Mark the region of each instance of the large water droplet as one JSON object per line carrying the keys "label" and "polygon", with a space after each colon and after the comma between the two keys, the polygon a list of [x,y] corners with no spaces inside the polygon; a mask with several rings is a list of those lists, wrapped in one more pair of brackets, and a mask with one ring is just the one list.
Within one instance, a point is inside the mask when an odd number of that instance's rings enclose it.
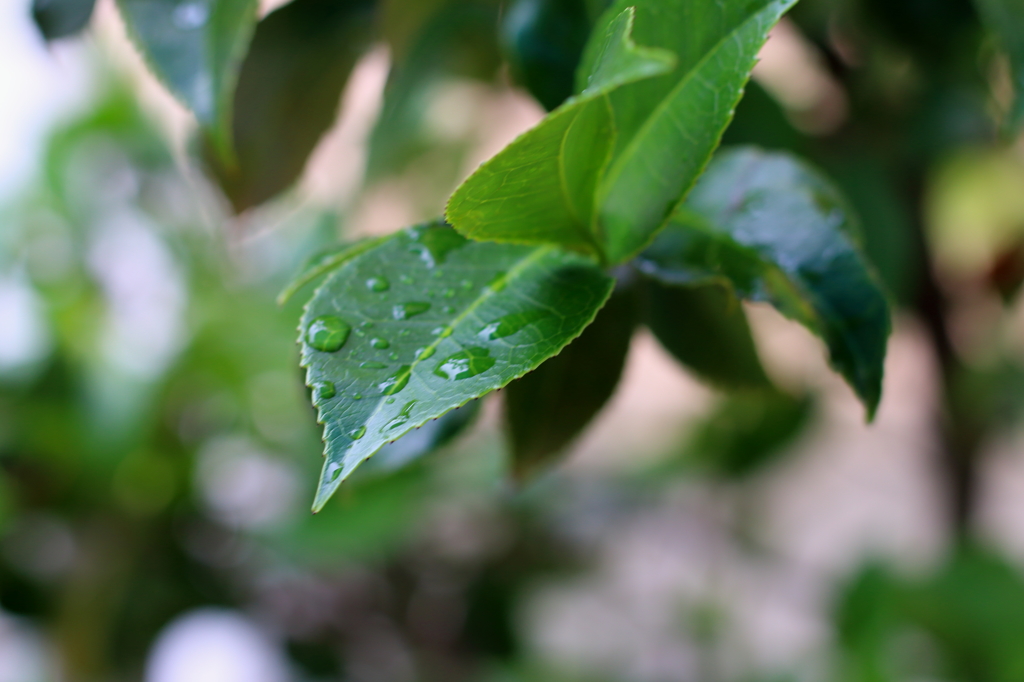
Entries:
{"label": "large water droplet", "polygon": [[375,292],[382,292],[386,291],[390,288],[390,284],[386,278],[382,277],[374,277],[367,280],[366,283],[367,288]]}
{"label": "large water droplet", "polygon": [[398,415],[385,424],[385,426],[381,429],[381,433],[393,430],[407,423],[410,419],[412,410],[417,401],[413,400],[405,404],[400,411]]}
{"label": "large water droplet", "polygon": [[349,335],[351,327],[339,318],[331,315],[316,317],[308,326],[306,335],[307,343],[316,350],[324,352],[335,352],[343,346]]}
{"label": "large water droplet", "polygon": [[359,366],[360,368],[369,369],[385,369],[387,366],[387,364],[381,362],[371,361],[362,362]]}
{"label": "large water droplet", "polygon": [[510,336],[518,332],[524,328],[545,318],[546,314],[542,310],[533,309],[522,312],[510,314],[502,317],[486,326],[479,332],[479,336],[488,340],[493,340]]}
{"label": "large water droplet", "polygon": [[385,339],[379,337],[371,339],[370,343],[373,348],[382,350],[390,347],[390,343]]}
{"label": "large water droplet", "polygon": [[392,309],[392,315],[395,320],[406,320],[429,310],[432,304],[425,302],[414,302],[407,302],[395,305]]}
{"label": "large water droplet", "polygon": [[497,293],[503,290],[507,284],[507,272],[499,272],[490,281],[487,286],[493,291]]}
{"label": "large water droplet", "polygon": [[353,440],[359,440],[365,435],[366,431],[366,426],[364,425],[353,430],[348,433],[349,437]]}
{"label": "large water droplet", "polygon": [[378,385],[378,389],[385,395],[392,395],[397,393],[403,389],[408,383],[410,376],[410,365],[403,365],[395,372],[388,377]]}
{"label": "large water droplet", "polygon": [[467,240],[450,227],[444,226],[432,226],[417,229],[413,234],[415,241],[410,247],[411,251],[417,254],[430,269],[444,262],[450,253],[466,244]]}
{"label": "large water droplet", "polygon": [[188,31],[197,29],[205,25],[209,18],[209,8],[205,2],[198,1],[180,3],[172,13],[172,22],[177,28]]}
{"label": "large water droplet", "polygon": [[440,363],[434,371],[435,375],[448,380],[463,380],[481,374],[495,365],[495,359],[491,357],[487,349],[479,347],[468,347],[457,353],[450,356]]}
{"label": "large water droplet", "polygon": [[319,382],[314,385],[314,400],[318,402],[331,399],[336,395],[336,389],[334,384],[329,381],[322,381],[324,382]]}

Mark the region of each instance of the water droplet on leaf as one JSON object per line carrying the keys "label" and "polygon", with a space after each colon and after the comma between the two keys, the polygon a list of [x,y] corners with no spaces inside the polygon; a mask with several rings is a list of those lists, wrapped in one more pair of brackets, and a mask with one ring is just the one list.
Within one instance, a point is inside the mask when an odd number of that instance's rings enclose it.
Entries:
{"label": "water droplet on leaf", "polygon": [[478,335],[488,340],[493,340],[510,336],[518,332],[524,328],[545,318],[545,314],[542,310],[532,309],[523,312],[510,314],[502,317],[484,327]]}
{"label": "water droplet on leaf", "polygon": [[450,227],[437,225],[417,229],[413,234],[415,240],[409,249],[418,255],[428,268],[432,268],[444,262],[450,253],[466,244],[467,240]]}
{"label": "water droplet on leaf", "polygon": [[323,352],[335,352],[343,346],[349,335],[351,327],[339,318],[331,315],[316,317],[308,326],[306,335],[307,343],[316,350]]}
{"label": "water droplet on leaf", "polygon": [[481,374],[495,365],[495,359],[491,357],[487,349],[479,347],[470,347],[448,357],[438,365],[434,372],[435,375],[448,380],[463,380]]}
{"label": "water droplet on leaf", "polygon": [[395,305],[392,309],[392,317],[396,320],[405,320],[428,311],[432,304],[425,302],[417,302],[407,302]]}
{"label": "water droplet on leaf", "polygon": [[327,381],[319,382],[314,385],[314,400],[318,402],[324,400],[328,400],[332,398],[336,395],[336,389],[334,383]]}
{"label": "water droplet on leaf", "polygon": [[387,291],[390,287],[388,280],[382,277],[374,277],[367,280],[366,283],[367,288],[375,292],[382,292]]}
{"label": "water droplet on leaf", "polygon": [[379,337],[371,339],[370,343],[373,348],[382,350],[390,347],[390,343],[385,339]]}
{"label": "water droplet on leaf", "polygon": [[410,376],[410,365],[403,365],[395,372],[388,377],[378,385],[378,389],[385,395],[392,395],[402,390],[408,383]]}
{"label": "water droplet on leaf", "polygon": [[413,400],[404,405],[397,416],[392,419],[381,429],[381,433],[395,429],[407,423],[410,419],[412,410],[417,401]]}
{"label": "water droplet on leaf", "polygon": [[430,346],[416,350],[416,356],[417,360],[425,360],[429,358],[435,354],[436,350],[436,346]]}
{"label": "water droplet on leaf", "polygon": [[371,369],[383,369],[387,367],[385,363],[373,361],[366,361],[359,365],[360,368]]}
{"label": "water droplet on leaf", "polygon": [[365,425],[357,428],[349,432],[349,437],[353,440],[358,440],[362,438],[366,433],[366,429]]}

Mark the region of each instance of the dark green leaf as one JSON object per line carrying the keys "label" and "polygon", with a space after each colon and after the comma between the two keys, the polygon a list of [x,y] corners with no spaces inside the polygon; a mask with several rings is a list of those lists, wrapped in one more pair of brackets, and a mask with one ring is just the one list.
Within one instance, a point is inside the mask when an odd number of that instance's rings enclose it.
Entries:
{"label": "dark green leaf", "polygon": [[1019,0],[975,0],[983,20],[998,37],[1009,58],[1015,90],[1015,100],[1010,116],[1010,124],[1016,128],[1024,124],[1024,3]]}
{"label": "dark green leaf", "polygon": [[629,82],[662,74],[671,69],[674,60],[668,52],[637,47],[630,38],[633,19],[633,8],[627,8],[615,17],[599,37],[588,78],[579,96],[573,98],[482,166],[455,191],[447,207],[447,217],[461,233],[475,239],[522,243],[556,243],[571,249],[602,254],[594,224],[594,193],[615,142],[615,126],[607,94]]}
{"label": "dark green leaf", "polygon": [[353,243],[343,244],[314,255],[303,265],[301,269],[281,292],[276,300],[279,305],[284,305],[299,290],[304,286],[339,267],[348,261],[366,251],[375,247],[391,237],[381,237],[377,238],[366,238]]}
{"label": "dark green leaf", "polygon": [[644,286],[646,303],[645,322],[661,343],[673,356],[703,379],[723,388],[763,388],[771,385],[762,367],[750,332],[745,313],[739,301],[730,289],[717,283],[693,286],[666,286],[655,280],[646,280]]}
{"label": "dark green leaf", "polygon": [[72,35],[82,30],[88,23],[93,11],[95,0],[34,0],[32,6],[32,16],[41,33],[46,40],[54,40]]}
{"label": "dark green leaf", "polygon": [[888,302],[857,248],[851,216],[841,197],[820,175],[789,155],[742,148],[724,152],[715,159],[683,208],[675,214],[669,227],[637,261],[640,269],[667,283],[682,284],[720,280],[732,284],[741,298],[770,302],[787,316],[798,321],[823,339],[829,349],[831,365],[847,379],[872,416],[880,399],[884,357],[890,326]]}
{"label": "dark green leaf", "polygon": [[573,94],[576,71],[591,28],[590,18],[584,0],[515,0],[506,11],[501,29],[502,44],[516,80],[521,84],[548,110],[553,110]]}
{"label": "dark green leaf", "polygon": [[325,431],[326,459],[313,509],[320,509],[346,477],[365,459],[412,429],[518,378],[561,350],[590,323],[609,295],[613,281],[590,260],[552,247],[529,247],[470,242],[445,225],[429,224],[407,230],[346,263],[320,287],[302,317],[302,360]]}
{"label": "dark green leaf", "polygon": [[225,163],[214,154],[206,153],[206,160],[235,209],[239,212],[268,200],[293,184],[299,177],[307,159],[324,133],[335,120],[342,90],[354,65],[374,36],[372,29],[373,5],[370,0],[294,0],[260,21],[242,67],[234,100],[232,131],[236,163]]}
{"label": "dark green leaf", "polygon": [[371,474],[391,473],[448,444],[472,424],[482,405],[482,400],[474,400],[447,413],[441,417],[430,421],[396,441],[385,445],[359,468],[359,473],[367,472]]}
{"label": "dark green leaf", "polygon": [[[634,39],[640,44],[667,50],[678,56],[678,68],[664,77],[631,84],[610,94],[618,136],[611,164],[600,182],[595,203],[609,261],[616,263],[629,259],[649,243],[703,171],[732,116],[759,51],[771,29],[796,0],[661,0],[655,1],[619,0],[607,16],[634,2],[637,12]],[[593,43],[588,48],[581,74],[599,59]]]}
{"label": "dark green leaf", "polygon": [[230,128],[232,97],[238,78],[240,66],[255,26],[258,0],[117,0],[129,34],[153,71],[182,102],[194,113],[219,157],[228,162],[232,157]]}
{"label": "dark green leaf", "polygon": [[548,360],[537,369],[507,386],[504,393],[507,426],[512,448],[512,468],[514,477],[521,481],[543,470],[584,428],[610,398],[620,378],[636,321],[636,294],[628,288],[614,294],[589,327],[557,356]]}
{"label": "dark green leaf", "polygon": [[728,396],[696,430],[684,449],[682,460],[688,465],[728,478],[740,478],[760,470],[796,438],[806,425],[812,412],[812,401],[806,397],[796,398],[776,390],[743,391]]}

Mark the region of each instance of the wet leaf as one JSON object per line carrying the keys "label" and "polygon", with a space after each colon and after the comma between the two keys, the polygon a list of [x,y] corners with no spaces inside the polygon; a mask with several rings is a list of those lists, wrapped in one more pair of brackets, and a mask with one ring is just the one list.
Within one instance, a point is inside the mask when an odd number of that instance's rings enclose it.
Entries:
{"label": "wet leaf", "polygon": [[411,228],[344,264],[319,288],[304,313],[301,325],[302,360],[325,431],[326,457],[314,508],[319,510],[348,475],[385,444],[430,421],[525,374],[562,349],[590,323],[611,292],[612,280],[590,259],[548,246],[536,247],[470,242],[447,226],[434,223]]}
{"label": "wet leaf", "polygon": [[156,76],[194,113],[218,156],[228,164],[233,157],[231,134],[232,99],[242,61],[256,25],[257,0],[117,0],[129,34]]}
{"label": "wet leaf", "polygon": [[832,366],[846,379],[867,408],[869,419],[880,401],[884,356],[891,326],[887,299],[857,246],[852,217],[841,195],[816,172],[790,155],[739,147],[722,153],[713,162],[685,205],[674,216],[669,227],[636,262],[643,271],[667,284],[693,284],[712,281],[728,282],[742,299],[766,301],[822,338],[828,349]]}
{"label": "wet leaf", "polygon": [[548,360],[532,372],[508,385],[503,391],[507,430],[511,441],[513,475],[519,482],[539,473],[554,462],[567,445],[580,434],[613,394],[621,375],[636,322],[636,293],[628,289],[614,293],[589,327],[558,355]]}
{"label": "wet leaf", "polygon": [[421,427],[410,432],[398,440],[384,446],[360,467],[359,473],[377,474],[390,473],[398,470],[445,446],[457,437],[473,423],[479,412],[483,400],[474,400],[447,413],[441,417],[428,422]]}
{"label": "wet leaf", "polygon": [[364,238],[352,243],[343,244],[321,252],[309,258],[299,271],[280,293],[277,299],[278,305],[284,305],[298,291],[304,286],[329,273],[360,254],[375,247],[391,237]]}

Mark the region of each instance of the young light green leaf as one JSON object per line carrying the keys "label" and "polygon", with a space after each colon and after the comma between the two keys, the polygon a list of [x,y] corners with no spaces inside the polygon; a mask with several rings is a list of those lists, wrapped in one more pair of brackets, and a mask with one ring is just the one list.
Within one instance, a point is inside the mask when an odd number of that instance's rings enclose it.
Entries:
{"label": "young light green leaf", "polygon": [[634,13],[633,8],[625,8],[609,25],[598,41],[600,45],[584,89],[481,167],[455,191],[447,206],[447,219],[463,234],[474,239],[526,244],[554,243],[570,249],[603,255],[593,221],[594,196],[599,178],[605,168],[616,139],[615,124],[607,95],[616,88],[638,79],[650,78],[671,70],[675,60],[669,52],[636,47],[630,36]]}
{"label": "young light green leaf", "polygon": [[582,431],[612,395],[621,375],[636,322],[637,304],[634,291],[627,287],[614,293],[589,327],[558,355],[548,360],[532,372],[508,385],[503,392],[507,428],[512,448],[512,474],[516,480],[522,481],[540,472],[552,463],[566,446]]}
{"label": "young light green leaf", "polygon": [[1009,58],[1015,91],[1015,100],[1010,115],[1009,125],[1016,127],[1024,125],[1024,3],[1020,0],[975,0],[984,21],[998,37]]}
{"label": "young light green leaf", "polygon": [[88,23],[93,11],[95,0],[33,0],[32,7],[32,17],[44,38],[49,41],[58,39],[72,35],[82,30]]}
{"label": "young light green leaf", "polygon": [[801,323],[825,341],[833,368],[843,375],[865,405],[871,419],[880,400],[884,357],[891,326],[887,299],[857,247],[852,216],[838,192],[815,171],[788,154],[768,153],[752,148],[737,148],[718,154],[686,203],[674,216],[669,226],[636,262],[643,271],[665,283],[678,284],[718,281],[730,283],[742,299],[770,302],[785,315]]}
{"label": "young light green leaf", "polygon": [[691,286],[667,286],[653,279],[645,279],[643,288],[645,299],[644,321],[661,343],[674,357],[704,380],[726,389],[749,388],[764,388],[772,386],[760,362],[743,307],[730,289],[717,283]]}
{"label": "young light green leaf", "polygon": [[[635,39],[642,44],[669,50],[679,56],[678,66],[670,75],[631,84],[609,94],[618,134],[616,151],[597,191],[598,218],[610,263],[626,261],[648,244],[703,171],[729,122],[769,31],[797,0],[660,0],[637,3]],[[601,51],[595,48],[586,54],[583,69],[601,63]],[[631,1],[621,0],[609,12],[609,16]]]}
{"label": "young light green leaf", "polygon": [[304,264],[301,269],[278,295],[277,300],[278,305],[283,305],[295,295],[302,287],[327,274],[362,253],[375,247],[391,237],[380,237],[376,238],[367,238],[351,243],[343,244],[329,250],[314,255]]}
{"label": "young light green leaf", "polygon": [[231,118],[232,99],[242,61],[256,24],[257,0],[117,0],[129,34],[154,73],[195,115],[221,160],[228,164],[232,161]]}
{"label": "young light green leaf", "polygon": [[412,429],[518,378],[561,350],[591,322],[610,294],[613,282],[592,260],[551,246],[533,247],[470,242],[446,225],[434,223],[411,228],[349,261],[328,278],[307,306],[301,325],[302,363],[325,429],[326,459],[313,509],[319,510],[346,477],[365,459]]}
{"label": "young light green leaf", "polygon": [[356,62],[373,39],[373,3],[369,0],[293,0],[260,20],[241,69],[234,97],[232,131],[236,154],[236,163],[225,163],[219,155],[206,150],[205,159],[234,208],[239,212],[268,200],[289,187],[298,179],[309,156],[322,136],[335,120],[342,90]]}

